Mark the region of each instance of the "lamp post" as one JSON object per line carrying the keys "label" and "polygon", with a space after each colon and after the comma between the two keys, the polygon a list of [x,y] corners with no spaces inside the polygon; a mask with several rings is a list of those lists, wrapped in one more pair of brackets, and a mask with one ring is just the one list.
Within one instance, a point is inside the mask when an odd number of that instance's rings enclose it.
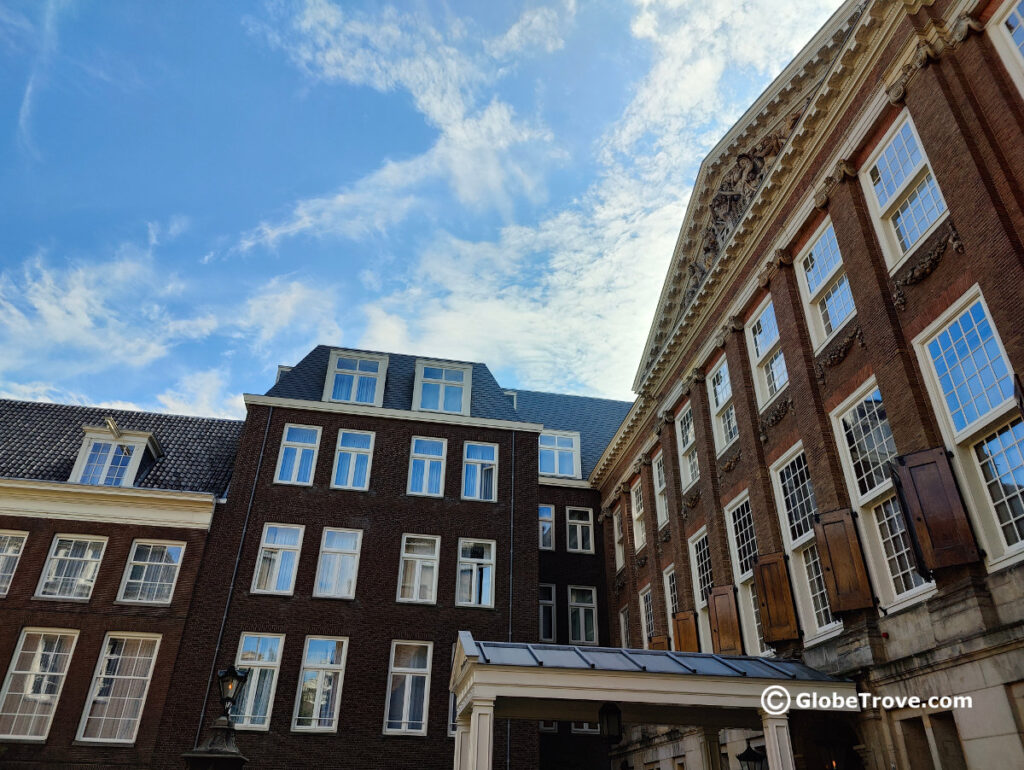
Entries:
{"label": "lamp post", "polygon": [[198,748],[182,755],[189,770],[239,770],[247,763],[247,759],[239,750],[235,742],[234,729],[230,715],[231,708],[243,691],[248,675],[246,670],[238,670],[232,665],[227,669],[221,670],[216,677],[223,711],[211,728],[210,734]]}
{"label": "lamp post", "polygon": [[742,770],[768,770],[768,762],[766,753],[751,746],[749,737],[745,750],[736,756]]}

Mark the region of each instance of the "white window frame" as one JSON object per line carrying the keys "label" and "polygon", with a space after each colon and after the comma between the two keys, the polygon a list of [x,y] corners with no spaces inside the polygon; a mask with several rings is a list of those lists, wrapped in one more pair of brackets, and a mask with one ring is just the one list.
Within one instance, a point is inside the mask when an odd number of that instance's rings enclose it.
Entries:
{"label": "white window frame", "polygon": [[[248,674],[247,681],[248,687],[243,688],[241,698],[243,702],[249,704],[251,710],[251,698],[255,697],[255,689],[257,677],[253,676],[253,670],[270,669],[273,673],[267,704],[267,711],[264,725],[255,725],[248,722],[239,721],[238,717],[233,714],[232,721],[235,730],[241,730],[259,732],[269,732],[277,686],[280,676],[281,661],[284,655],[285,635],[252,631],[247,632],[243,631],[240,636],[236,652],[235,665],[239,669],[246,669]],[[246,637],[270,638],[279,640],[277,661],[270,665],[259,663],[247,662],[242,660],[243,643]]]}
{"label": "white window frame", "polygon": [[[294,594],[304,535],[305,526],[300,524],[276,522],[266,522],[264,525],[257,553],[250,590],[251,594],[264,594],[286,596],[290,596]],[[257,585],[263,553],[266,548],[278,551],[291,551],[295,553],[294,569],[290,582],[291,586],[289,590],[264,589],[258,588]],[[298,544],[293,545],[266,544],[267,531],[272,527],[295,529],[299,530]],[[280,556],[276,562],[269,584],[276,584],[281,568],[281,561]]]}
{"label": "white window frame", "polygon": [[956,430],[950,415],[926,345],[956,317],[976,301],[980,301],[993,330],[993,337],[1008,365],[1012,364],[1001,339],[1000,331],[978,284],[975,284],[946,308],[938,317],[913,339],[912,343],[945,445],[953,448],[951,461],[962,490],[964,500],[980,548],[985,551],[985,563],[990,573],[1024,560],[1024,540],[1012,546],[1007,546],[999,526],[998,519],[974,453],[974,446],[991,433],[1001,430],[1017,416],[1015,400],[1011,397],[960,431]]}
{"label": "white window frame", "polygon": [[[595,554],[595,531],[592,509],[576,506],[566,506],[566,551],[572,553]],[[590,548],[573,548],[571,544],[572,540],[571,533],[574,528],[578,529],[577,538],[577,544],[581,543],[583,530],[588,530],[590,534]],[[572,521],[571,513],[585,513],[587,521]]]}
{"label": "white window frame", "polygon": [[[350,600],[354,599],[357,587],[363,530],[358,529],[331,527],[324,527],[322,532],[320,549],[318,554],[317,567],[314,584],[313,597],[320,598]],[[319,587],[324,566],[324,554],[332,554],[341,557],[350,556],[354,557],[354,568],[355,574],[350,595],[341,595],[322,592]],[[357,544],[355,550],[351,550],[336,548],[328,548],[327,541],[328,534],[333,532],[355,534],[357,538]]]}
{"label": "white window frame", "polygon": [[[765,650],[765,646],[757,631],[757,623],[754,612],[753,597],[754,593],[753,568],[741,572],[738,536],[734,514],[744,503],[751,504],[749,490],[745,489],[724,506],[724,516],[727,525],[731,567],[735,584],[738,592],[737,601],[744,644],[747,651],[756,651],[749,654],[759,654]],[[750,513],[753,530],[752,535],[755,548],[755,563],[757,550],[756,527],[753,522],[754,514],[751,506]]]}
{"label": "white window frame", "polygon": [[59,705],[61,694],[70,669],[80,632],[76,629],[28,626],[22,628],[7,670],[0,693],[0,703],[5,702],[8,696],[12,679],[16,672],[15,667],[19,659],[22,655],[26,636],[30,634],[44,634],[72,637],[70,649],[67,655],[67,664],[64,671],[56,676],[60,677],[57,690],[54,694],[34,696],[40,698],[53,698],[53,707],[46,721],[42,735],[28,735],[9,733],[0,736],[4,739],[12,739],[21,742],[43,743],[47,740],[49,731],[52,726],[53,718]]}
{"label": "white window frame", "polygon": [[15,576],[28,539],[29,532],[16,530],[6,530],[0,529],[0,537],[4,537],[14,539],[20,539],[20,543],[17,554],[0,553],[0,560],[9,559],[13,558],[13,565],[10,571],[10,579],[6,587],[0,586],[0,598],[6,597]]}
{"label": "white window frame", "polygon": [[[440,438],[416,435],[411,438],[408,470],[407,495],[440,498],[444,498],[446,477],[447,451],[448,447],[446,438]],[[415,453],[415,444],[417,440],[442,442],[442,452],[440,456],[420,454]],[[422,460],[426,463],[424,474],[424,491],[414,491],[412,486],[413,482],[413,464],[415,460]],[[429,492],[429,463],[439,461],[441,462],[440,485],[438,494]]]}
{"label": "white window frame", "polygon": [[[541,583],[539,587],[550,591],[550,599],[546,600],[539,594],[539,618],[538,637],[541,642],[550,643],[555,643],[557,639],[557,585],[549,583]],[[545,608],[550,608],[552,636],[548,637],[543,636],[543,619]]]}
{"label": "white window frame", "polygon": [[571,723],[571,733],[576,734],[600,734],[600,725],[596,722],[585,722],[575,721]]}
{"label": "white window frame", "polygon": [[[33,598],[60,601],[68,601],[87,602],[91,600],[91,596],[97,582],[109,539],[105,536],[98,536],[79,533],[56,533],[53,537]],[[55,557],[55,551],[58,543],[61,539],[72,540],[78,540],[90,542],[102,542],[103,546],[97,564],[96,574],[89,588],[89,596],[81,597],[71,597],[60,595],[46,595],[42,593],[45,584],[50,570],[50,565]]]}
{"label": "white window frame", "polygon": [[[432,660],[433,642],[414,640],[392,640],[388,671],[386,700],[384,712],[383,733],[387,735],[427,735],[429,723],[430,689],[432,674]],[[423,708],[423,726],[421,730],[400,729],[389,728],[388,726],[392,688],[391,684],[392,676],[397,673],[416,676],[425,675],[424,699]],[[396,668],[394,662],[396,647],[401,644],[406,645],[426,646],[427,650],[426,669]],[[405,687],[406,701],[403,710],[403,716],[408,717],[407,709],[412,687]]]}
{"label": "white window frame", "polygon": [[654,600],[652,587],[649,583],[638,592],[643,649],[649,649],[651,639],[654,635],[655,625]]}
{"label": "white window frame", "polygon": [[[169,605],[173,600],[177,580],[180,575],[181,568],[187,546],[186,542],[182,541],[147,539],[134,539],[130,550],[122,577],[117,596],[117,602],[122,603],[148,605]],[[181,554],[179,560],[175,566],[174,578],[171,584],[169,597],[164,601],[149,601],[137,599],[125,599],[125,590],[129,582],[131,570],[135,563],[135,556],[137,549],[140,545],[177,547],[181,548]]]}
{"label": "white window frame", "polygon": [[[148,693],[158,661],[162,638],[161,634],[120,631],[106,632],[99,654],[89,691],[76,734],[76,741],[95,743],[134,744],[143,718],[148,697]],[[131,739],[121,739],[106,737],[97,738],[84,736],[90,710],[94,702],[102,697],[97,693],[102,679],[108,676],[104,670],[107,645],[111,638],[126,639],[142,639],[155,641],[152,659],[141,701],[140,709],[135,721]],[[139,678],[132,676],[120,675],[124,678]]]}
{"label": "white window frame", "polygon": [[667,478],[665,472],[665,455],[660,449],[652,459],[652,470],[657,528],[660,532],[669,522],[667,494]]}
{"label": "white window frame", "polygon": [[[542,503],[538,505],[538,544],[539,550],[553,551],[556,550],[556,542],[555,507],[553,504]],[[550,546],[544,546],[543,527],[543,522],[550,522]],[[542,513],[546,510],[550,510],[550,517],[545,517]]]}
{"label": "white window frame", "polygon": [[[473,368],[471,364],[460,363],[448,361],[427,359],[417,359],[414,386],[414,410],[419,411],[470,416],[471,412],[471,401]],[[425,377],[425,368],[439,368],[445,370],[455,370],[463,372],[463,382],[452,381],[451,385],[457,385],[462,388],[462,402],[460,411],[452,411],[444,409],[444,390],[448,381]],[[436,383],[440,385],[439,405],[438,409],[428,409],[422,405],[422,390],[424,382]]]}
{"label": "white window frame", "polygon": [[[349,644],[349,637],[333,637],[321,635],[307,635],[304,641],[302,657],[300,664],[296,695],[291,724],[291,731],[297,733],[338,733],[340,704],[344,682]],[[303,689],[304,674],[308,670],[317,671],[317,694],[314,701],[314,710],[320,701],[325,673],[338,673],[339,677],[336,692],[332,693],[334,712],[333,726],[327,727],[300,726],[297,724]],[[307,657],[311,640],[323,640],[333,642],[342,642],[341,663],[329,664],[307,665]]]}
{"label": "white window frame", "polygon": [[[579,432],[571,431],[565,431],[545,429],[538,438],[538,472],[541,477],[581,479],[581,438]],[[572,452],[574,469],[572,475],[558,473],[557,452],[570,450],[560,449],[556,447],[550,450],[556,452],[555,472],[547,473],[540,470],[539,460],[541,448],[539,442],[541,437],[552,436],[556,438],[571,438],[573,442]]]}
{"label": "white window frame", "polygon": [[[702,650],[708,651],[712,649],[709,609],[707,599],[703,596],[697,558],[697,544],[701,539],[708,538],[708,531],[706,525],[701,528],[688,539],[688,547],[691,577],[697,618],[698,634]],[[714,584],[714,577],[712,571],[710,586],[713,590]],[[708,540],[709,555],[710,559],[710,540]]]}
{"label": "white window frame", "polygon": [[614,512],[612,521],[613,525],[614,548],[615,564],[616,572],[620,571],[624,566],[625,560],[625,542],[621,508],[617,508]]}
{"label": "white window frame", "polygon": [[[286,423],[282,431],[278,457],[274,474],[273,484],[301,486],[312,486],[315,479],[322,430],[320,426]],[[298,481],[299,458],[302,450],[308,450],[311,445],[304,443],[290,442],[286,439],[289,428],[312,430],[316,431],[316,443],[312,446],[313,454],[309,481]],[[282,480],[280,475],[285,452],[287,448],[297,449],[298,453],[294,467],[294,474],[290,480]]]}
{"label": "white window frame", "polygon": [[558,720],[540,720],[538,723],[538,731],[544,733],[558,733]]}
{"label": "white window frame", "polygon": [[[723,354],[709,372],[706,378],[706,383],[710,408],[712,415],[712,422],[714,441],[716,449],[716,456],[720,457],[739,439],[738,417],[735,410],[735,392],[731,380],[731,372],[728,366],[727,356]],[[730,382],[730,394],[723,404],[717,406],[714,384],[715,375],[724,368]],[[737,428],[736,435],[727,441],[724,427],[725,415],[731,407],[733,411],[733,419],[736,423]]]}
{"label": "white window frame", "polygon": [[1020,91],[1024,96],[1024,55],[1017,47],[1006,27],[1007,20],[1018,4],[1019,0],[1010,0],[991,17],[986,26],[990,38],[1008,73]]}
{"label": "white window frame", "polygon": [[[457,607],[490,609],[494,607],[495,595],[495,585],[497,576],[496,563],[497,541],[477,538],[460,538],[458,542],[458,552],[455,593]],[[491,573],[489,594],[484,602],[462,601],[459,597],[461,572],[463,567],[471,564],[474,568],[471,586],[473,597],[477,595],[478,582],[480,578],[478,567],[490,567]],[[490,558],[477,558],[464,556],[462,552],[463,545],[475,543],[484,544],[490,548]]]}
{"label": "white window frame", "polygon": [[[813,347],[813,352],[817,353],[826,347],[857,313],[856,302],[853,297],[842,253],[838,248],[839,261],[828,274],[822,277],[820,284],[811,292],[803,265],[804,261],[819,245],[828,230],[833,227],[831,219],[827,217],[809,239],[807,244],[800,250],[793,262],[798,279],[797,282]],[[835,323],[831,331],[827,330],[818,305],[823,299],[840,281],[844,276],[847,280],[847,284],[853,304],[853,310],[849,315]]]}
{"label": "white window frame", "polygon": [[[341,349],[332,349],[330,355],[322,397],[322,401],[368,407],[382,407],[389,357],[385,354],[378,354],[366,353]],[[337,362],[339,358],[345,358],[378,362],[379,366],[378,372],[357,372],[354,377],[375,377],[376,381],[373,403],[369,403],[350,399],[333,399],[334,381],[334,376],[339,373],[337,369]],[[353,397],[358,389],[358,383],[356,380],[353,384]]]}
{"label": "white window frame", "polygon": [[628,604],[619,610],[620,647],[624,649],[629,649],[629,607]]}
{"label": "white window frame", "polygon": [[[873,224],[890,273],[899,269],[905,262],[949,217],[949,210],[923,144],[908,110],[904,109],[900,116],[894,121],[862,167],[859,175]],[[922,162],[892,196],[884,207],[880,207],[870,176],[870,172],[892,140],[908,124],[922,156]],[[932,174],[939,197],[945,208],[937,218],[904,253],[892,221],[896,212],[927,174]]]}
{"label": "white window frame", "polygon": [[[370,482],[375,444],[375,432],[371,431],[353,430],[341,428],[338,432],[334,462],[333,462],[330,481],[330,489],[357,491],[368,491]],[[366,483],[362,487],[349,483],[338,485],[337,478],[340,457],[343,452],[352,456],[349,466],[348,481],[354,480],[355,468],[355,461],[357,457],[363,455],[367,456]],[[361,435],[370,436],[370,445],[368,449],[349,447],[342,447],[341,442],[344,434]]]}
{"label": "white window frame", "polygon": [[[755,391],[758,407],[762,409],[777,398],[787,387],[789,380],[788,366],[783,353],[781,341],[782,330],[779,326],[775,312],[773,299],[770,292],[761,302],[745,326],[748,353],[754,376]],[[757,351],[754,329],[770,306],[778,334],[774,342],[761,355]],[[776,353],[782,356],[783,369],[786,375],[786,380],[771,393],[767,375],[767,368]]]}
{"label": "white window frame", "polygon": [[789,519],[780,479],[780,471],[804,451],[803,442],[798,441],[777,459],[770,467],[770,472],[785,553],[789,556],[789,564],[792,571],[791,580],[796,608],[805,630],[804,646],[809,647],[842,633],[843,623],[833,614],[833,622],[823,627],[818,626],[811,595],[809,579],[804,562],[803,551],[815,543],[813,526],[795,541],[791,538]]}
{"label": "white window frame", "polygon": [[[85,434],[69,479],[70,483],[75,483],[112,488],[128,488],[133,487],[146,450],[154,456],[160,454],[158,445],[151,433],[136,431],[121,431],[115,436],[108,427],[86,426],[83,429]],[[94,484],[82,480],[94,443],[106,443],[131,447],[132,454],[118,485]],[[109,470],[113,452],[107,456],[101,476],[105,478]]]}
{"label": "white window frame", "polygon": [[630,500],[631,522],[633,529],[635,552],[639,553],[647,545],[647,536],[644,518],[644,506],[645,502],[643,498],[642,479],[638,479],[630,488]]}
{"label": "white window frame", "polygon": [[[398,577],[398,582],[396,590],[396,603],[436,605],[437,601],[437,592],[440,563],[440,556],[441,536],[412,533],[403,533],[401,543]],[[432,598],[428,600],[413,598],[402,598],[401,594],[402,586],[402,576],[406,559],[417,562],[415,588],[421,587],[421,579],[423,563],[428,562],[433,564]],[[409,538],[419,538],[433,540],[435,547],[433,556],[419,555],[406,555],[406,544]],[[419,591],[417,590],[413,593],[418,595]]]}
{"label": "white window frame", "polygon": [[[567,590],[569,629],[569,644],[574,645],[599,645],[598,595],[596,586],[568,585]],[[579,610],[581,614],[581,630],[585,629],[584,619],[586,611],[593,611],[594,641],[572,638],[572,615],[574,610]],[[572,594],[573,589],[580,590],[588,590],[592,592],[593,598],[593,603],[578,603],[573,601]]]}
{"label": "white window frame", "polygon": [[663,594],[668,622],[668,635],[671,649],[675,649],[674,630],[674,616],[678,609],[678,576],[672,563],[662,571]]}
{"label": "white window frame", "polygon": [[[499,445],[494,443],[475,441],[465,441],[463,445],[463,457],[462,478],[460,488],[462,499],[486,502],[497,502],[498,496],[499,470]],[[493,448],[495,460],[491,461],[468,458],[468,453],[471,446]],[[482,470],[489,466],[493,466],[493,479],[491,497],[485,497],[481,496],[482,482]],[[466,481],[467,469],[469,465],[477,466],[477,472],[476,495],[466,495]]]}
{"label": "white window frame", "polygon": [[[694,424],[695,416],[693,412],[692,403],[687,402],[675,417],[675,424],[679,461],[681,488],[684,493],[690,489],[700,478],[699,458],[696,453],[695,429]],[[687,441],[682,428],[684,417],[689,412],[692,438]],[[691,455],[693,459],[692,465],[696,466],[696,472],[691,474]]]}

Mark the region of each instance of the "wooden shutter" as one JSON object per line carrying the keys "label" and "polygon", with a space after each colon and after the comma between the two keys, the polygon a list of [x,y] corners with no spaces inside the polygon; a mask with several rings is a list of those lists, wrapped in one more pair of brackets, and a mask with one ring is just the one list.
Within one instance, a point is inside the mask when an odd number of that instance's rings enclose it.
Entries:
{"label": "wooden shutter", "polygon": [[763,639],[767,643],[786,641],[799,638],[799,630],[785,556],[782,552],[758,555],[754,570],[754,579],[759,605]]}
{"label": "wooden shutter", "polygon": [[691,610],[674,613],[673,620],[675,650],[685,652],[700,652],[700,647],[696,613]]}
{"label": "wooden shutter", "polygon": [[924,567],[928,570],[971,563],[979,560],[979,554],[945,448],[939,447],[898,457],[893,462],[894,478],[901,500],[905,518]]}
{"label": "wooden shutter", "polygon": [[669,639],[668,635],[655,635],[649,641],[649,649],[656,650],[670,650]]}
{"label": "wooden shutter", "polygon": [[743,651],[734,586],[713,587],[709,595],[708,600],[713,651],[718,654],[733,655],[742,655]]}
{"label": "wooden shutter", "polygon": [[868,577],[852,511],[848,509],[841,509],[815,516],[814,527],[817,547],[831,610],[836,613],[873,607],[873,595]]}

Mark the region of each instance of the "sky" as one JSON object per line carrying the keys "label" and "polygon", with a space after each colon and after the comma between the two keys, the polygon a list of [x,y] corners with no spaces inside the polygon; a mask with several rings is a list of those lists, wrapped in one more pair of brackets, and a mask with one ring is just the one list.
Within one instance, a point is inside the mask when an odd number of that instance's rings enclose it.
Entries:
{"label": "sky", "polygon": [[121,0],[0,2],[0,397],[234,417],[244,416],[243,393],[264,393],[273,383],[278,364],[294,364],[317,343],[486,363],[504,386],[627,399],[701,159],[839,6],[839,0],[465,0],[141,3]]}

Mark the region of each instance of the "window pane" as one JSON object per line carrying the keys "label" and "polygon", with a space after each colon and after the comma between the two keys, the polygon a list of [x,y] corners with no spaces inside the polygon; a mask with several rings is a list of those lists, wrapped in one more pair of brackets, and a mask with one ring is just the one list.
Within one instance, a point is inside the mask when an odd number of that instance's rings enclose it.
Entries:
{"label": "window pane", "polygon": [[1012,546],[1024,540],[1024,421],[1018,419],[976,444],[975,451],[988,492],[996,512],[1001,532],[1007,545]]}
{"label": "window pane", "polygon": [[86,709],[86,718],[81,729],[81,738],[129,742],[133,741],[142,712],[158,644],[157,638],[119,637],[108,637],[103,657],[93,685],[91,700]]}
{"label": "window pane", "polygon": [[558,475],[575,475],[574,458],[572,452],[558,452]]}
{"label": "window pane", "polygon": [[342,432],[340,439],[340,446],[344,447],[364,449],[370,449],[372,438],[369,434]]}
{"label": "window pane", "polygon": [[759,358],[763,357],[779,338],[779,332],[775,316],[773,303],[769,302],[752,329],[752,333],[756,356]]}
{"label": "window pane", "polygon": [[286,433],[286,440],[290,442],[312,444],[317,443],[317,431],[312,428],[305,428],[293,426],[288,426]]}
{"label": "window pane", "polygon": [[809,293],[813,295],[826,279],[841,262],[841,258],[833,227],[829,226],[812,248],[809,254],[803,259],[802,266],[806,279]]}
{"label": "window pane", "polygon": [[355,399],[355,402],[372,404],[375,400],[375,395],[377,380],[375,377],[370,377],[362,376],[358,378],[358,386]]}
{"label": "window pane", "polygon": [[909,123],[904,124],[887,146],[874,166],[870,169],[870,177],[880,206],[885,206],[893,195],[913,172],[924,161]]}
{"label": "window pane", "polygon": [[419,454],[440,457],[442,457],[444,452],[444,444],[442,441],[425,439],[415,439],[414,444],[414,453]]}
{"label": "window pane", "polygon": [[23,632],[4,684],[4,698],[0,706],[0,737],[45,737],[48,733],[76,641],[77,634],[45,630],[31,630]]}
{"label": "window pane", "polygon": [[556,470],[555,459],[555,452],[550,450],[541,449],[539,457],[539,473],[554,474]]}
{"label": "window pane", "polygon": [[854,313],[855,308],[846,275],[842,274],[823,297],[819,300],[818,305],[824,328],[826,334],[831,334],[835,329],[840,328],[843,322]]}
{"label": "window pane", "polygon": [[877,388],[841,418],[846,440],[859,490],[864,495],[884,483],[888,478],[887,464],[896,454],[896,448],[880,392]]}
{"label": "window pane", "polygon": [[450,412],[462,412],[462,402],[463,390],[462,386],[448,385],[444,387],[444,410]]}
{"label": "window pane", "polygon": [[909,591],[925,582],[913,565],[910,541],[904,525],[903,515],[894,496],[878,505],[874,510],[888,569],[894,585],[894,589],[897,596]]}
{"label": "window pane", "polygon": [[933,177],[929,172],[898,208],[892,219],[902,250],[905,252],[918,242],[925,232],[939,217],[947,209]]}
{"label": "window pane", "polygon": [[421,389],[421,408],[426,409],[436,410],[440,408],[440,395],[441,385],[434,383],[429,383],[423,382]]}
{"label": "window pane", "polygon": [[6,595],[11,584],[26,539],[25,535],[0,534],[0,596]]}
{"label": "window pane", "polygon": [[801,453],[779,471],[779,479],[792,541],[797,541],[811,530],[813,523],[813,517],[816,513],[816,502],[804,453]]}
{"label": "window pane", "polygon": [[752,570],[757,554],[757,548],[751,510],[749,500],[745,500],[731,513],[739,571],[742,576]]}
{"label": "window pane", "polygon": [[[334,380],[334,384],[332,392],[332,399],[340,401],[348,401],[352,400],[352,390],[354,382],[354,376],[347,374],[336,374]],[[339,368],[341,363],[339,359]]]}

